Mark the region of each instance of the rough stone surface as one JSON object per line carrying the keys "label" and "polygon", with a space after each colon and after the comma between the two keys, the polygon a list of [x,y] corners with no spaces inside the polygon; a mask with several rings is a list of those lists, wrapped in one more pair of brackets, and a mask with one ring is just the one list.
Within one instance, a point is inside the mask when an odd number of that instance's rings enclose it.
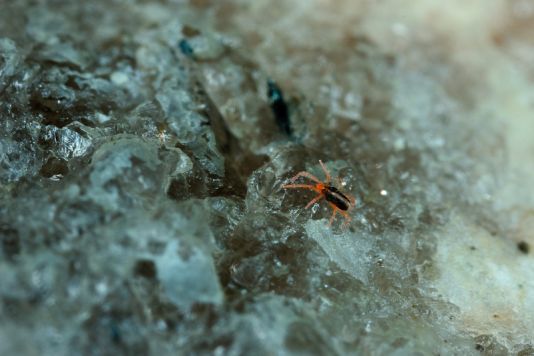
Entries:
{"label": "rough stone surface", "polygon": [[[533,106],[534,102],[534,2],[527,0],[430,1],[300,0],[293,1],[197,0],[1,1],[0,22],[0,355],[169,355],[196,354],[235,355],[470,355],[534,354],[534,283],[528,272],[534,270]],[[324,200],[304,210],[314,192],[280,188],[294,174],[304,169],[323,179],[319,158],[339,180],[334,183],[357,199],[346,227],[340,214],[329,227],[330,208]]]}

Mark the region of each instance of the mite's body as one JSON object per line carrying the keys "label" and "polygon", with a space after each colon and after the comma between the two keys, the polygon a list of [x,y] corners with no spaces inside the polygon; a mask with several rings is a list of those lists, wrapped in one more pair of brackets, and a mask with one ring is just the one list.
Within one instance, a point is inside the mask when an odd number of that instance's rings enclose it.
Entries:
{"label": "mite's body", "polygon": [[307,209],[322,198],[324,198],[330,204],[333,209],[333,213],[330,219],[329,224],[331,225],[337,212],[341,213],[345,218],[347,224],[350,220],[350,216],[348,215],[348,211],[355,203],[355,199],[346,195],[334,186],[330,184],[331,178],[329,173],[321,160],[318,160],[326,176],[326,180],[324,183],[310,173],[303,171],[296,174],[291,180],[292,183],[296,181],[299,177],[305,177],[315,182],[315,185],[309,184],[289,184],[282,186],[284,189],[295,188],[309,189],[320,193],[315,198],[306,205]]}
{"label": "mite's body", "polygon": [[351,205],[350,199],[335,187],[330,185],[324,187],[322,193],[324,196],[325,200],[335,205],[339,209],[343,211],[347,211]]}

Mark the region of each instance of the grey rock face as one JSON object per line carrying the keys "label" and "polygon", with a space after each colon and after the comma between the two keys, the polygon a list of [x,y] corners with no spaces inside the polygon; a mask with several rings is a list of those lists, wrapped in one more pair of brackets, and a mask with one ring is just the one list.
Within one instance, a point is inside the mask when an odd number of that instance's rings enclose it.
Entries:
{"label": "grey rock face", "polygon": [[[0,355],[274,355],[323,355],[532,354],[534,285],[528,273],[534,266],[531,248],[534,204],[532,181],[532,38],[532,9],[521,1],[459,4],[426,1],[384,2],[350,1],[145,1],[39,2],[22,0],[2,3],[0,14]],[[281,189],[301,170],[326,180],[318,160],[324,161],[336,187],[355,198],[346,227],[341,215],[328,227],[332,206],[323,198],[307,210],[303,207],[318,194],[312,189]],[[301,177],[295,184],[316,184]]]}

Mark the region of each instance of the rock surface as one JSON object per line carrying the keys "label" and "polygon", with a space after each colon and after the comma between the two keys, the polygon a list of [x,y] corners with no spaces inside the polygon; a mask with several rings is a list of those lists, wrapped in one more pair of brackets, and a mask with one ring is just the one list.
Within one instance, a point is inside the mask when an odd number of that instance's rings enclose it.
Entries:
{"label": "rock surface", "polygon": [[[0,355],[175,355],[180,354],[253,355],[369,355],[534,354],[534,284],[528,273],[534,269],[534,224],[533,57],[534,3],[528,0],[459,2],[338,0],[256,1],[237,0],[42,2],[22,0],[3,2],[0,14],[0,339]],[[346,228],[340,215],[329,228],[330,208],[324,201],[304,209],[314,192],[280,188],[296,172],[306,170],[322,179],[321,158],[345,190],[357,199]]]}

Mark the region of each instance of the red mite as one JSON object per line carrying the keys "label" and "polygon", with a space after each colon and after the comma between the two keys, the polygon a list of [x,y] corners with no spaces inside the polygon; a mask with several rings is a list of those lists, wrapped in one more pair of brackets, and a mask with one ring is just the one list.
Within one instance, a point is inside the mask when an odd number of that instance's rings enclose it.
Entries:
{"label": "red mite", "polygon": [[318,178],[305,171],[301,171],[291,178],[291,183],[293,183],[300,177],[305,177],[315,182],[315,184],[287,184],[282,186],[283,189],[296,188],[308,189],[320,193],[304,207],[308,208],[318,201],[323,198],[330,204],[333,209],[333,213],[329,221],[329,225],[331,225],[335,217],[338,212],[345,217],[345,224],[349,223],[351,219],[347,211],[356,204],[354,198],[343,193],[329,182],[331,182],[331,177],[323,162],[319,160],[320,165],[325,173],[326,178],[325,182],[320,181]]}

